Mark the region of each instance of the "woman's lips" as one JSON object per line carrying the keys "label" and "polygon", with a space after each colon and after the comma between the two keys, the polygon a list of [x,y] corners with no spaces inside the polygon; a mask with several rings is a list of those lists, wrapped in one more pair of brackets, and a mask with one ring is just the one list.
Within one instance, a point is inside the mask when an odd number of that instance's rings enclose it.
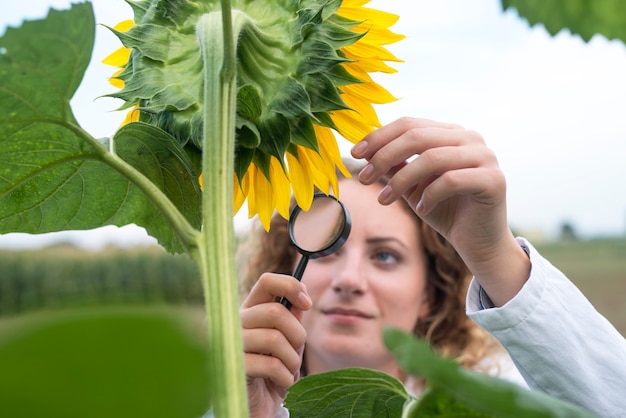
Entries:
{"label": "woman's lips", "polygon": [[339,324],[348,325],[352,325],[364,322],[373,318],[374,316],[365,313],[359,310],[354,309],[340,308],[336,308],[324,309],[320,311],[326,316],[333,322]]}

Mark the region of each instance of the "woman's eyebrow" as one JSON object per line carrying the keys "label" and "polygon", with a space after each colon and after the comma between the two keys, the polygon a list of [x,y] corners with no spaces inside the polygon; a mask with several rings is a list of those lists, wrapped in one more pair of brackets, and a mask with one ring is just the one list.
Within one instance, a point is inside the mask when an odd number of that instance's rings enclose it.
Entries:
{"label": "woman's eyebrow", "polygon": [[403,247],[407,249],[408,249],[408,247],[404,242],[397,238],[392,236],[388,237],[386,236],[383,236],[379,237],[375,237],[369,238],[365,241],[369,244],[375,244],[386,243],[390,241],[394,242]]}

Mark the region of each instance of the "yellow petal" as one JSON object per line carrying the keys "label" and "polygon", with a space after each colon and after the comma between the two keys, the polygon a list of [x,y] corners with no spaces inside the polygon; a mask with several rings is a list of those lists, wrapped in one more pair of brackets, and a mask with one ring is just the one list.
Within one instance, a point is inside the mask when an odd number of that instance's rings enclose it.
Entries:
{"label": "yellow petal", "polygon": [[120,89],[124,87],[124,81],[116,77],[124,70],[122,69],[121,69],[117,71],[108,79],[109,83],[116,87]]}
{"label": "yellow petal", "polygon": [[352,6],[344,3],[338,10],[337,14],[349,19],[357,21],[373,22],[373,24],[377,26],[388,27],[393,25],[399,20],[399,16],[392,13],[384,12],[379,10],[367,8],[360,6]]}
{"label": "yellow petal", "polygon": [[370,126],[358,113],[352,110],[342,110],[333,112],[332,111],[331,118],[339,130],[340,134],[348,140],[353,143],[359,142],[365,136],[373,131],[374,127]]}
{"label": "yellow petal", "polygon": [[134,22],[131,18],[130,20],[125,20],[118,23],[114,26],[114,29],[120,32],[125,32],[129,30],[130,28],[134,26]]}
{"label": "yellow petal", "polygon": [[374,59],[382,61],[386,61],[399,62],[400,60],[393,55],[393,54],[383,47],[376,44],[364,42],[359,42],[342,48],[343,52],[350,57],[352,57],[359,62],[366,60],[370,60]]}
{"label": "yellow petal", "polygon": [[381,45],[388,45],[402,40],[406,38],[406,36],[401,34],[397,34],[385,27],[381,27],[371,23],[372,22],[365,22],[355,26],[351,30],[356,33],[364,33],[363,41],[374,43]]}
{"label": "yellow petal", "polygon": [[131,49],[125,47],[121,47],[103,59],[102,62],[104,64],[116,67],[124,67],[128,62],[131,53]]}
{"label": "yellow petal", "polygon": [[275,207],[275,202],[271,183],[261,172],[257,170],[254,177],[254,181],[252,189],[254,189],[256,204],[257,214],[261,223],[267,232],[269,230],[271,218]]}
{"label": "yellow petal", "polygon": [[379,120],[374,108],[370,102],[362,99],[357,96],[354,96],[347,94],[341,96],[344,101],[350,108],[358,113],[361,117],[364,124],[371,126],[380,127],[382,126]]}
{"label": "yellow petal", "polygon": [[[350,178],[351,174],[345,166],[342,159],[341,153],[338,146],[337,141],[331,129],[322,126],[314,125],[314,129],[316,133],[321,154],[325,160],[332,161],[333,163],[345,177]],[[333,189],[337,192],[336,185]]]}
{"label": "yellow petal", "polygon": [[246,198],[246,196],[243,191],[239,181],[238,176],[234,173],[234,190],[233,194],[234,206],[234,214],[237,214],[243,205]]}
{"label": "yellow petal", "polygon": [[303,210],[308,210],[312,201],[314,190],[313,183],[309,171],[301,166],[301,162],[299,161],[297,156],[293,156],[290,152],[286,153],[286,158],[289,170],[289,177],[291,181],[293,191],[296,202]]}
{"label": "yellow petal", "polygon": [[327,194],[329,193],[330,182],[328,176],[328,171],[330,171],[333,176],[334,174],[334,166],[329,170],[326,163],[316,151],[305,147],[298,147],[298,154],[300,163],[304,170],[308,170],[314,185],[318,187],[323,192]]}
{"label": "yellow petal", "polygon": [[291,185],[284,168],[276,158],[272,157],[270,161],[270,170],[272,182],[271,182],[273,191],[275,198],[274,197],[277,212],[285,219],[289,218],[291,195]]}
{"label": "yellow petal", "polygon": [[136,122],[139,120],[140,112],[137,108],[139,106],[135,105],[133,109],[132,109],[128,112],[127,113],[123,122],[119,125],[122,126],[132,122]]}
{"label": "yellow petal", "polygon": [[356,97],[362,100],[368,101],[372,103],[380,104],[389,103],[397,100],[394,96],[376,82],[366,82],[364,83],[352,84],[341,87],[343,92],[352,97]]}

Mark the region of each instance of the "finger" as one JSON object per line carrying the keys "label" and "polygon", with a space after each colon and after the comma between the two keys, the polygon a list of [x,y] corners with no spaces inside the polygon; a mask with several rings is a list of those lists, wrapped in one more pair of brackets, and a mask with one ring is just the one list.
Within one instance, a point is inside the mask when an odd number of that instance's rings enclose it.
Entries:
{"label": "finger", "polygon": [[244,353],[261,354],[267,356],[276,358],[290,371],[293,376],[300,367],[301,363],[301,357],[296,349],[289,342],[283,333],[274,329],[243,329],[243,337]]}
{"label": "finger", "polygon": [[278,358],[265,355],[253,353],[244,353],[244,360],[247,378],[255,378],[268,379],[274,384],[283,390],[284,390],[293,384],[296,381],[294,375]]}
{"label": "finger", "polygon": [[411,194],[421,193],[433,180],[447,172],[456,170],[486,166],[497,166],[497,161],[492,151],[484,147],[469,146],[453,147],[447,146],[428,149],[418,157],[395,172],[388,182],[387,190],[379,195],[379,203],[384,204],[389,204],[401,196],[407,197]]}
{"label": "finger", "polygon": [[264,303],[241,311],[241,322],[245,332],[246,329],[274,329],[283,334],[292,348],[296,349],[304,345],[306,338],[306,331],[296,316],[287,312],[285,308],[281,304],[273,302]]}
{"label": "finger", "polygon": [[365,137],[357,144],[352,148],[352,156],[356,158],[368,158],[379,149],[383,146],[402,136],[406,133],[416,130],[434,128],[449,130],[462,130],[462,126],[438,122],[426,119],[413,118],[403,117],[379,129],[374,131]]}
{"label": "finger", "polygon": [[431,150],[443,147],[451,147],[470,146],[478,144],[484,147],[484,142],[480,136],[470,131],[435,128],[425,128],[421,129],[413,129],[404,133],[388,143],[370,144],[367,149],[374,152],[368,158],[369,164],[359,174],[358,178],[364,184],[371,184],[384,175],[395,172],[414,156],[419,155]]}
{"label": "finger", "polygon": [[506,187],[503,173],[496,167],[482,167],[477,169],[465,169],[450,171],[442,175],[432,182],[429,186],[425,188],[421,196],[418,210],[420,215],[426,215],[430,212],[435,209],[437,205],[456,195],[465,195],[470,196],[476,201],[483,204],[490,205],[494,204],[501,200]]}
{"label": "finger", "polygon": [[287,298],[297,309],[308,309],[311,305],[311,301],[306,290],[306,286],[302,283],[291,276],[279,274],[268,273],[264,273],[255,284],[248,295],[244,300],[241,306],[243,309],[251,307],[256,305],[275,301],[278,298]]}

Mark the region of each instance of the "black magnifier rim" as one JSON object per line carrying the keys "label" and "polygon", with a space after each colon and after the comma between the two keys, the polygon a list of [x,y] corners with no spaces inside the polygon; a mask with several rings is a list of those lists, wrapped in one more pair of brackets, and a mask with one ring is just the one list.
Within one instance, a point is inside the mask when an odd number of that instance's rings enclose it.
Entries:
{"label": "black magnifier rim", "polygon": [[334,196],[321,193],[315,193],[313,197],[314,200],[318,198],[329,198],[334,200],[339,203],[343,213],[344,221],[343,229],[337,238],[327,246],[317,251],[309,251],[298,246],[294,237],[293,226],[299,214],[303,211],[299,206],[295,206],[290,215],[290,219],[288,223],[288,231],[291,242],[301,254],[311,259],[317,258],[332,254],[344,244],[350,234],[351,226],[351,219],[348,211],[342,202]]}

